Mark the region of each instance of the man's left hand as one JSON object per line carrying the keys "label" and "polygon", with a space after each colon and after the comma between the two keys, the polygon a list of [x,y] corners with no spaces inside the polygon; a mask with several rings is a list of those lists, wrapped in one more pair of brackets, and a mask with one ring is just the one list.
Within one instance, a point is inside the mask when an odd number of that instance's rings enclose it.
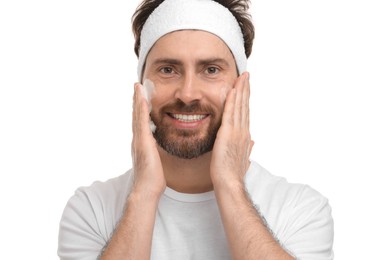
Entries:
{"label": "man's left hand", "polygon": [[215,188],[219,185],[230,185],[243,184],[244,177],[250,163],[249,158],[254,143],[251,139],[249,127],[250,116],[249,113],[249,98],[250,94],[249,73],[245,72],[237,79],[233,88],[228,93],[223,114],[222,123],[217,135],[212,154],[210,169],[211,177]]}

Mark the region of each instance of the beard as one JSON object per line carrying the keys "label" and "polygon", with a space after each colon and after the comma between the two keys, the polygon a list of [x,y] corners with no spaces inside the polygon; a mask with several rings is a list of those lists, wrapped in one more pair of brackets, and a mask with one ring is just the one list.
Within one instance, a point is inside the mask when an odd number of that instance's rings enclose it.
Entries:
{"label": "beard", "polygon": [[[187,105],[178,99],[176,102],[164,106],[157,115],[152,112],[150,117],[156,126],[156,130],[153,134],[159,146],[171,155],[176,156],[182,159],[191,159],[196,158],[208,152],[212,151],[217,134],[221,124],[221,116],[217,117],[215,110],[209,106],[203,106],[197,101]],[[170,124],[165,124],[163,119],[166,114],[164,111],[175,111],[175,113],[191,113],[196,114],[200,113],[204,114],[207,113],[210,118],[210,122],[206,130],[202,129],[177,129]]]}

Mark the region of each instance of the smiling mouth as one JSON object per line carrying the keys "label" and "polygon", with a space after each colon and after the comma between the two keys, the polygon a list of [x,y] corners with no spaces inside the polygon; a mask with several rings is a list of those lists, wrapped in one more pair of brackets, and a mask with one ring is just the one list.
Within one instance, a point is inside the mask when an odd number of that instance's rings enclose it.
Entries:
{"label": "smiling mouth", "polygon": [[190,114],[192,115],[186,114],[178,114],[168,113],[169,116],[179,121],[184,122],[193,122],[200,121],[207,117],[209,115],[201,114]]}

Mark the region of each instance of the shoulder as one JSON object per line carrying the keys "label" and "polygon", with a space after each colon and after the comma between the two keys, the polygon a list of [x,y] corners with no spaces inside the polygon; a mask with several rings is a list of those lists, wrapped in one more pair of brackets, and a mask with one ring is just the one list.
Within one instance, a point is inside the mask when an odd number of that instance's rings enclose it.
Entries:
{"label": "shoulder", "polygon": [[94,212],[94,215],[99,223],[105,222],[110,225],[115,225],[117,221],[121,216],[126,199],[130,191],[132,176],[132,171],[130,170],[125,173],[117,177],[104,181],[97,181],[90,185],[78,188],[73,197],[69,200],[68,204],[74,202],[78,202],[78,206],[84,209],[88,209]]}
{"label": "shoulder", "polygon": [[73,251],[65,249],[71,246],[80,247],[83,245],[87,248],[94,249],[97,253],[109,238],[122,214],[123,210],[129,190],[132,173],[129,171],[120,176],[103,182],[97,181],[89,186],[78,188],[70,199],[65,207],[60,223],[59,242],[59,254],[65,254]]}
{"label": "shoulder", "polygon": [[132,170],[130,170],[125,173],[117,177],[112,178],[106,181],[96,181],[89,186],[84,186],[77,189],[75,195],[79,194],[83,194],[91,199],[98,200],[104,202],[115,200],[119,200],[123,198],[126,198],[129,192],[132,175]]}
{"label": "shoulder", "polygon": [[69,200],[63,212],[59,227],[58,250],[58,254],[61,259],[97,259],[101,250],[110,238],[111,234],[115,228],[116,224],[120,219],[129,189],[132,173],[129,171],[118,177],[102,182],[98,181],[87,187],[81,187],[77,189],[75,193]]}
{"label": "shoulder", "polygon": [[247,173],[245,180],[246,187],[254,202],[259,201],[264,206],[269,203],[276,204],[282,204],[292,206],[297,206],[297,203],[305,201],[309,202],[314,200],[317,201],[327,202],[327,199],[321,194],[307,184],[291,183],[282,177],[273,175],[257,163],[252,161]]}

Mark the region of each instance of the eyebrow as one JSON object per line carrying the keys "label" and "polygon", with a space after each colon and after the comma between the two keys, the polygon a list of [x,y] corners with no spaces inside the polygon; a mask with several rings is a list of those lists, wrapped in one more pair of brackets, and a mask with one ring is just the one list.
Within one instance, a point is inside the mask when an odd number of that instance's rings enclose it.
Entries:
{"label": "eyebrow", "polygon": [[[198,65],[215,64],[221,64],[228,67],[229,65],[229,64],[225,59],[221,58],[210,58],[206,59],[200,59],[196,60],[196,64]],[[152,64],[156,66],[162,64],[167,64],[183,66],[183,62],[177,59],[167,58],[160,58],[158,59],[154,60]]]}
{"label": "eyebrow", "polygon": [[227,67],[229,66],[229,64],[225,59],[221,58],[211,58],[209,59],[197,60],[197,64],[201,65],[212,64],[221,64]]}

